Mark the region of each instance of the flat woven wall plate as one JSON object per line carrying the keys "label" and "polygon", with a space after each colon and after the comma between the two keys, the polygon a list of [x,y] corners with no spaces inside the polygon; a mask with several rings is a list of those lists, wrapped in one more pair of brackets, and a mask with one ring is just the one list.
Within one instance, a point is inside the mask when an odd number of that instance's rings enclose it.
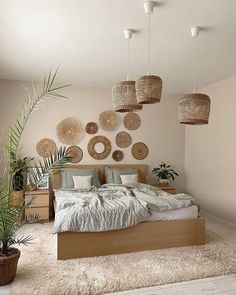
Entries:
{"label": "flat woven wall plate", "polygon": [[149,152],[148,148],[145,143],[140,142],[135,143],[132,147],[132,154],[134,158],[138,160],[142,160],[146,158],[147,157]]}
{"label": "flat woven wall plate", "polygon": [[62,143],[70,145],[75,145],[82,141],[82,140],[84,136],[84,129],[82,125],[78,119],[73,117],[68,117],[61,121],[57,126],[57,134],[60,141]]}
{"label": "flat woven wall plate", "polygon": [[43,138],[37,143],[36,148],[37,151],[39,155],[43,157],[48,157],[55,153],[56,147],[56,143],[52,140],[48,138]]}
{"label": "flat woven wall plate", "polygon": [[98,127],[97,123],[93,122],[89,122],[88,124],[87,122],[86,128],[86,132],[89,134],[93,134],[97,133],[98,129]]}
{"label": "flat woven wall plate", "polygon": [[122,131],[123,132],[119,132],[116,136],[116,142],[117,146],[121,147],[119,148],[124,148],[128,147],[132,143],[132,139],[131,135],[126,132]]}
{"label": "flat woven wall plate", "polygon": [[68,156],[72,158],[71,161],[71,163],[77,163],[81,161],[83,157],[83,152],[81,148],[77,146],[72,146],[68,148],[67,151]]}
{"label": "flat woven wall plate", "polygon": [[102,129],[106,131],[114,131],[118,129],[120,125],[121,121],[120,116],[115,112],[111,110],[110,110],[102,112],[99,116],[99,124]]}
{"label": "flat woven wall plate", "polygon": [[[102,160],[108,157],[111,151],[111,143],[109,139],[104,136],[95,136],[89,141],[88,146],[88,152],[91,157],[97,160]],[[95,147],[95,145],[98,143],[102,143],[104,147],[104,150],[101,152],[100,153],[96,152]]]}
{"label": "flat woven wall plate", "polygon": [[115,150],[112,154],[112,158],[116,161],[118,162],[123,160],[124,156],[124,155],[123,151],[119,150]]}
{"label": "flat woven wall plate", "polygon": [[127,114],[126,114],[124,118],[124,126],[129,130],[135,130],[139,128],[141,124],[141,119],[138,114],[134,113],[135,112],[131,112]]}

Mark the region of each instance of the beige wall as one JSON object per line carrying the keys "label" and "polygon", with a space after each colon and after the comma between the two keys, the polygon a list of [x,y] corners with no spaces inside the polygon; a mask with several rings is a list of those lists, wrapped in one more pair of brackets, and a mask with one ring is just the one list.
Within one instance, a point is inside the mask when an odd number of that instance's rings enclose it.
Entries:
{"label": "beige wall", "polygon": [[203,209],[214,215],[236,222],[236,197],[235,193],[236,165],[236,76],[211,85],[200,90],[211,97],[212,103],[210,121],[209,125],[205,126],[187,126],[185,138],[186,142],[185,147],[185,160],[186,190],[199,200]]}
{"label": "beige wall", "polygon": [[[145,106],[143,111],[139,113],[142,120],[142,126],[136,131],[130,131],[134,142],[142,141],[148,145],[150,151],[148,158],[143,161],[137,161],[131,156],[130,148],[124,149],[125,153],[125,157],[122,163],[148,163],[150,170],[161,161],[165,161],[172,164],[181,175],[176,183],[178,189],[183,191],[184,185],[184,126],[178,125],[178,99],[179,95],[163,95],[162,102],[159,104]],[[35,148],[36,144],[41,138],[46,137],[52,138],[60,146],[56,133],[56,125],[63,119],[68,116],[74,116],[80,119],[84,125],[89,121],[94,121],[98,122],[99,113],[106,110],[112,109],[111,98],[111,89],[86,88],[74,85],[62,91],[70,100],[62,100],[55,103],[49,103],[43,108],[32,115],[25,131],[22,142],[23,145],[22,154],[29,156],[36,156],[36,152]],[[16,81],[0,80],[0,124],[7,125],[13,121],[19,109],[24,97],[23,82]],[[87,144],[91,136],[86,135],[80,145],[84,152],[83,163],[90,163],[99,162],[92,159],[87,152]],[[100,130],[98,134],[107,136],[112,141],[113,150],[117,148],[114,139],[118,131],[110,133]],[[107,163],[114,163],[110,155],[104,162]],[[149,172],[149,182],[154,181],[153,177]],[[126,130],[122,124],[119,131]]]}

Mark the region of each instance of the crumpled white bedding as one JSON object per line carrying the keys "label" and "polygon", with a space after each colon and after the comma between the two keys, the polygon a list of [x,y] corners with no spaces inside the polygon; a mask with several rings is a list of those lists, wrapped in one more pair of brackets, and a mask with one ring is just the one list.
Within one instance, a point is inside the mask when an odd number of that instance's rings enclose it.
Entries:
{"label": "crumpled white bedding", "polygon": [[63,189],[54,191],[57,205],[57,211],[55,215],[54,232],[76,231],[87,232],[94,232],[115,230],[132,226],[148,219],[152,210],[159,211],[163,211],[187,207],[196,203],[191,197],[185,194],[178,194],[174,196],[167,193],[155,187],[145,184],[115,185],[107,184],[99,188],[92,187],[90,190],[65,190]]}

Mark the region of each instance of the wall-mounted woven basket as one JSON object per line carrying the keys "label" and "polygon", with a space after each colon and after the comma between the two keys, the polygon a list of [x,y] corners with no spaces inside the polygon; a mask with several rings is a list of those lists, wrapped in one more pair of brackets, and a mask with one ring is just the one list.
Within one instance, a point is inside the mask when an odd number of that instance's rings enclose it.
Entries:
{"label": "wall-mounted woven basket", "polygon": [[136,93],[137,99],[139,104],[149,104],[156,103],[160,102],[162,90],[162,81],[160,77],[152,75],[148,75],[150,76],[143,76],[138,79],[135,84],[136,89]]}
{"label": "wall-mounted woven basket", "polygon": [[179,122],[183,124],[196,125],[208,124],[209,120],[210,108],[211,102],[209,96],[205,94],[199,93],[191,93],[193,94],[188,94],[179,99]]}
{"label": "wall-mounted woven basket", "polygon": [[137,100],[135,86],[135,81],[123,81],[113,85],[112,90],[112,95],[113,107],[116,112],[126,112],[137,111],[142,109],[142,105],[139,105]]}

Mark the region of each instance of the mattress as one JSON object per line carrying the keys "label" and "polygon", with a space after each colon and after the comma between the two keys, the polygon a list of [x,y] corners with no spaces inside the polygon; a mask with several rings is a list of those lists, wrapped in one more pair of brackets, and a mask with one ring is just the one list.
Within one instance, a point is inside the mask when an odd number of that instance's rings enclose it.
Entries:
{"label": "mattress", "polygon": [[168,220],[177,220],[186,219],[197,218],[198,216],[198,207],[194,205],[191,205],[191,206],[183,208],[171,210],[163,211],[152,211],[151,215],[145,219],[145,221],[149,221]]}

